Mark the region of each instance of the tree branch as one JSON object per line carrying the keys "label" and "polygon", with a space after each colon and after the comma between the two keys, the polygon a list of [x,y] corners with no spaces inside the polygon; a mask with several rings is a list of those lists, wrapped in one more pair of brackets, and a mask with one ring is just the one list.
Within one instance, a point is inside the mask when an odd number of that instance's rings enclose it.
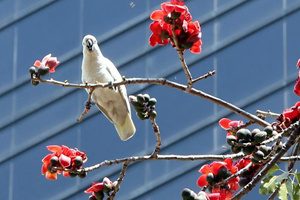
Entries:
{"label": "tree branch", "polygon": [[194,88],[189,89],[191,90],[186,90],[188,86],[173,82],[163,78],[128,78],[124,80],[115,82],[111,84],[111,83],[84,84],[74,84],[57,81],[52,79],[46,80],[39,78],[32,79],[40,82],[43,83],[59,85],[65,87],[88,89],[95,87],[105,88],[106,87],[111,87],[112,85],[116,87],[120,85],[137,84],[155,84],[162,85],[177,89],[210,101],[228,109],[234,112],[239,115],[244,117],[249,120],[263,127],[269,126],[270,124],[264,120],[250,113],[249,113],[238,107],[225,101],[214,96],[201,91]]}
{"label": "tree branch", "polygon": [[151,158],[154,157],[152,158],[157,158],[158,153],[161,147],[161,140],[159,128],[157,124],[156,123],[155,118],[151,118],[151,120],[154,132],[156,136],[156,146],[151,156]]}

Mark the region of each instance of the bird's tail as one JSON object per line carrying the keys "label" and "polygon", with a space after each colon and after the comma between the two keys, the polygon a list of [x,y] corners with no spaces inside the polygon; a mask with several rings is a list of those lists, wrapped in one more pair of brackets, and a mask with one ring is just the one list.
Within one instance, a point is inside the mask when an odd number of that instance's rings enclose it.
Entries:
{"label": "bird's tail", "polygon": [[114,124],[117,131],[121,140],[125,141],[129,139],[135,134],[136,130],[135,126],[131,118],[130,113],[128,113],[124,123],[125,124],[121,125]]}

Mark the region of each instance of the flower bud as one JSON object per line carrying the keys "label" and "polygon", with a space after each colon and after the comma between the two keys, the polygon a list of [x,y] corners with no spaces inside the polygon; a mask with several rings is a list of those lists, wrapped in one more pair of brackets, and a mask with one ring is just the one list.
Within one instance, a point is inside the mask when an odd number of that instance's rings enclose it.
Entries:
{"label": "flower bud", "polygon": [[45,75],[49,72],[50,68],[46,66],[42,66],[38,68],[38,75],[39,73],[42,77],[43,76]]}
{"label": "flower bud", "polygon": [[77,156],[74,160],[75,169],[76,168],[80,168],[82,166],[83,162],[83,160],[81,156]]}
{"label": "flower bud", "polygon": [[156,98],[152,98],[150,99],[149,100],[149,101],[147,105],[148,106],[153,106],[151,107],[155,106],[155,105],[157,102]]}
{"label": "flower bud", "polygon": [[53,156],[50,160],[50,161],[53,166],[57,166],[59,164],[59,160],[57,156]]}
{"label": "flower bud", "polygon": [[138,103],[143,104],[145,101],[145,99],[143,95],[141,94],[139,94],[136,96]]}
{"label": "flower bud", "polygon": [[158,113],[154,110],[153,109],[150,113],[150,117],[153,119],[156,118],[157,114]]}
{"label": "flower bud", "polygon": [[87,172],[82,173],[78,174],[78,177],[83,178],[85,178],[87,176]]}
{"label": "flower bud", "polygon": [[254,142],[255,144],[259,144],[265,140],[266,140],[267,134],[265,131],[261,131],[259,132],[256,134],[255,134],[254,138]]}
{"label": "flower bud", "polygon": [[39,81],[31,80],[32,85],[37,86],[39,83]]}
{"label": "flower bud", "polygon": [[36,73],[36,68],[33,66],[29,68],[29,73],[32,74]]}

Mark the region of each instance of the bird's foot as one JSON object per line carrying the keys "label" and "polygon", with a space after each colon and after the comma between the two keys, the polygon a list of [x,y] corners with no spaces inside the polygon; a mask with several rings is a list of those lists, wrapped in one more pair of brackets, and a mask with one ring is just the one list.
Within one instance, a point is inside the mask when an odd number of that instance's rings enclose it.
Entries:
{"label": "bird's foot", "polygon": [[95,102],[93,101],[86,101],[85,104],[86,110],[90,110],[90,109],[94,104],[95,106]]}
{"label": "bird's foot", "polygon": [[112,89],[116,90],[116,87],[114,86],[112,81],[109,81],[108,84],[110,85],[109,88],[110,89],[111,89],[114,90]]}

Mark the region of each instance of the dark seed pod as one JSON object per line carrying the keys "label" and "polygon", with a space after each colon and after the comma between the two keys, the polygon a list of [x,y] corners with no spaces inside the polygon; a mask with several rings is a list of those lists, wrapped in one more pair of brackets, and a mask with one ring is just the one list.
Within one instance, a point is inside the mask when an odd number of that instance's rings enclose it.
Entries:
{"label": "dark seed pod", "polygon": [[37,86],[39,83],[39,81],[31,80],[32,85]]}
{"label": "dark seed pod", "polygon": [[264,153],[262,151],[258,150],[258,151],[253,153],[252,156],[257,160],[262,160],[264,156]]}
{"label": "dark seed pod", "polygon": [[97,191],[99,192],[94,192],[94,194],[96,198],[96,200],[103,200],[104,196],[104,195],[103,191]]}
{"label": "dark seed pod", "polygon": [[137,112],[137,115],[139,119],[144,120],[146,119],[146,117],[145,113],[139,112]]}
{"label": "dark seed pod", "polygon": [[233,142],[237,142],[237,140],[235,136],[231,135],[230,135],[226,137],[227,144],[231,146],[232,144],[233,146]]}
{"label": "dark seed pod", "polygon": [[231,151],[234,153],[238,153],[243,149],[241,147],[233,146],[231,146]]}
{"label": "dark seed pod", "polygon": [[150,117],[153,119],[156,118],[157,114],[158,113],[154,110],[153,109],[150,113]]}
{"label": "dark seed pod", "polygon": [[265,140],[266,140],[267,134],[265,131],[261,131],[257,133],[254,137],[254,142],[255,144],[259,144]]}
{"label": "dark seed pod", "polygon": [[214,173],[208,173],[206,179],[207,182],[211,184],[213,184],[215,180],[215,178],[213,174]]}
{"label": "dark seed pod", "polygon": [[187,188],[183,189],[183,190],[181,194],[182,198],[185,200],[191,196],[191,190]]}
{"label": "dark seed pod", "polygon": [[36,73],[36,68],[33,66],[29,68],[29,73],[32,74]]}
{"label": "dark seed pod", "polygon": [[268,147],[266,145],[262,145],[259,147],[259,151],[262,151],[264,154],[264,156],[268,155]]}
{"label": "dark seed pod", "polygon": [[150,99],[150,98],[149,94],[144,94],[143,97],[144,95],[145,103],[147,103]]}
{"label": "dark seed pod", "polygon": [[56,173],[57,171],[54,167],[53,169],[53,165],[50,163],[47,168],[48,170],[48,172],[52,173]]}
{"label": "dark seed pod", "polygon": [[57,156],[53,156],[50,160],[50,161],[52,165],[53,166],[57,166],[59,164],[59,160]]}
{"label": "dark seed pod", "polygon": [[77,174],[72,172],[68,172],[70,177],[73,178],[77,176]]}
{"label": "dark seed pod", "polygon": [[253,146],[249,146],[247,147],[243,147],[242,150],[245,155],[249,155],[252,154],[255,149],[255,147]]}
{"label": "dark seed pod", "polygon": [[145,101],[144,95],[140,94],[139,94],[136,96],[138,103],[143,104]]}
{"label": "dark seed pod", "polygon": [[83,162],[83,160],[81,156],[77,156],[74,160],[75,168],[80,168],[82,166]]}
{"label": "dark seed pod", "polygon": [[82,173],[78,174],[78,177],[83,178],[85,178],[87,176],[87,172]]}
{"label": "dark seed pod", "polygon": [[273,133],[273,130],[271,126],[268,126],[264,128],[264,130],[267,134],[268,137],[271,137]]}
{"label": "dark seed pod", "polygon": [[155,106],[155,105],[157,101],[155,98],[150,98],[147,105],[149,106],[153,106],[151,107]]}
{"label": "dark seed pod", "polygon": [[219,177],[224,179],[228,177],[228,171],[226,167],[221,167],[218,171],[218,175]]}
{"label": "dark seed pod", "polygon": [[38,68],[38,74],[40,74],[42,76],[46,75],[49,71],[50,69],[51,68],[44,66],[42,66]]}
{"label": "dark seed pod", "polygon": [[251,133],[248,129],[241,129],[239,130],[238,130],[236,134],[238,139],[243,139],[247,140],[247,141],[251,139],[252,134]]}

